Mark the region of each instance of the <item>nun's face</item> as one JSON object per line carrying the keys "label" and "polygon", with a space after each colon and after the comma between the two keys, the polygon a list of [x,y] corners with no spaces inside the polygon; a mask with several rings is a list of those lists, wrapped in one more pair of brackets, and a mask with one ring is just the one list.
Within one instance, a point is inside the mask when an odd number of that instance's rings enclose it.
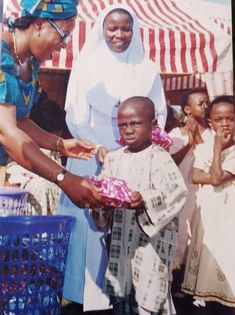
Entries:
{"label": "nun's face", "polygon": [[133,33],[133,22],[130,15],[128,13],[116,11],[111,11],[106,17],[104,21],[103,28],[103,32],[105,40],[110,50],[117,53],[121,53],[125,51],[129,46],[132,39]]}

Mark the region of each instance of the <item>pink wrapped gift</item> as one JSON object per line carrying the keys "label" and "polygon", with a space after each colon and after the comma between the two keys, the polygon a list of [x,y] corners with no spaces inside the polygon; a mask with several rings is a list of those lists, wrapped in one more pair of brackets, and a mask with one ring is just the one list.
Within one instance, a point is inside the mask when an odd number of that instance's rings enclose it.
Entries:
{"label": "pink wrapped gift", "polygon": [[154,126],[152,130],[152,143],[158,144],[159,145],[164,148],[168,148],[172,143],[173,142],[172,140],[166,131],[165,131],[158,126]]}
{"label": "pink wrapped gift", "polygon": [[124,180],[112,177],[106,178],[99,177],[97,176],[90,176],[90,181],[96,186],[103,189],[101,193],[99,193],[103,196],[102,201],[103,201],[105,205],[114,207],[119,208],[123,207],[127,207],[130,205],[131,201],[132,190],[131,189]]}

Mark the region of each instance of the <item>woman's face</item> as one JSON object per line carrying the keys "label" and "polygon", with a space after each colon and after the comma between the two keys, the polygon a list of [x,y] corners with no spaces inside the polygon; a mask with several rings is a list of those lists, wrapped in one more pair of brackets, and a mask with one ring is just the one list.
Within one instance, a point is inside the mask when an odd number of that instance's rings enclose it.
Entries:
{"label": "woman's face", "polygon": [[106,17],[104,21],[103,28],[103,32],[105,40],[110,50],[117,53],[121,53],[125,51],[129,46],[132,39],[133,33],[133,22],[130,15],[128,13],[116,11],[114,11],[109,13]]}
{"label": "woman's face", "polygon": [[55,26],[49,23],[48,20],[43,20],[41,23],[35,24],[35,31],[32,37],[32,40],[30,44],[30,47],[33,55],[41,62],[52,59],[54,53],[59,53],[62,48],[65,48],[68,42],[63,41],[62,34],[67,35],[67,40],[72,32],[75,26],[75,17],[67,20],[57,20],[52,22]]}

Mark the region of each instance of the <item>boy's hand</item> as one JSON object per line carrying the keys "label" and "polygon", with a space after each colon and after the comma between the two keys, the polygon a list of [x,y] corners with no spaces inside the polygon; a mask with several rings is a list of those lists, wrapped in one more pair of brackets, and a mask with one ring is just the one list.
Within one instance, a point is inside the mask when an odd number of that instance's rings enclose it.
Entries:
{"label": "boy's hand", "polygon": [[132,201],[130,206],[132,207],[130,208],[135,208],[135,209],[139,208],[143,208],[144,206],[144,202],[141,194],[140,193],[135,191],[132,195],[131,198]]}
{"label": "boy's hand", "polygon": [[102,164],[104,163],[105,156],[107,155],[108,151],[105,146],[100,146],[97,150],[97,154],[99,162]]}

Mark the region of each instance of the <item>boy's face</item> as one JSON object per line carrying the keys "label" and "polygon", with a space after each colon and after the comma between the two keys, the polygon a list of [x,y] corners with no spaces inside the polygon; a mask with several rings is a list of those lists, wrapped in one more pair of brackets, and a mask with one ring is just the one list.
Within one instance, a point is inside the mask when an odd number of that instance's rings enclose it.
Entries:
{"label": "boy's face", "polygon": [[126,145],[128,145],[128,149],[133,152],[138,152],[145,149],[151,144],[152,122],[149,116],[145,114],[143,109],[136,108],[130,105],[119,109],[118,116],[118,125],[120,134]]}

